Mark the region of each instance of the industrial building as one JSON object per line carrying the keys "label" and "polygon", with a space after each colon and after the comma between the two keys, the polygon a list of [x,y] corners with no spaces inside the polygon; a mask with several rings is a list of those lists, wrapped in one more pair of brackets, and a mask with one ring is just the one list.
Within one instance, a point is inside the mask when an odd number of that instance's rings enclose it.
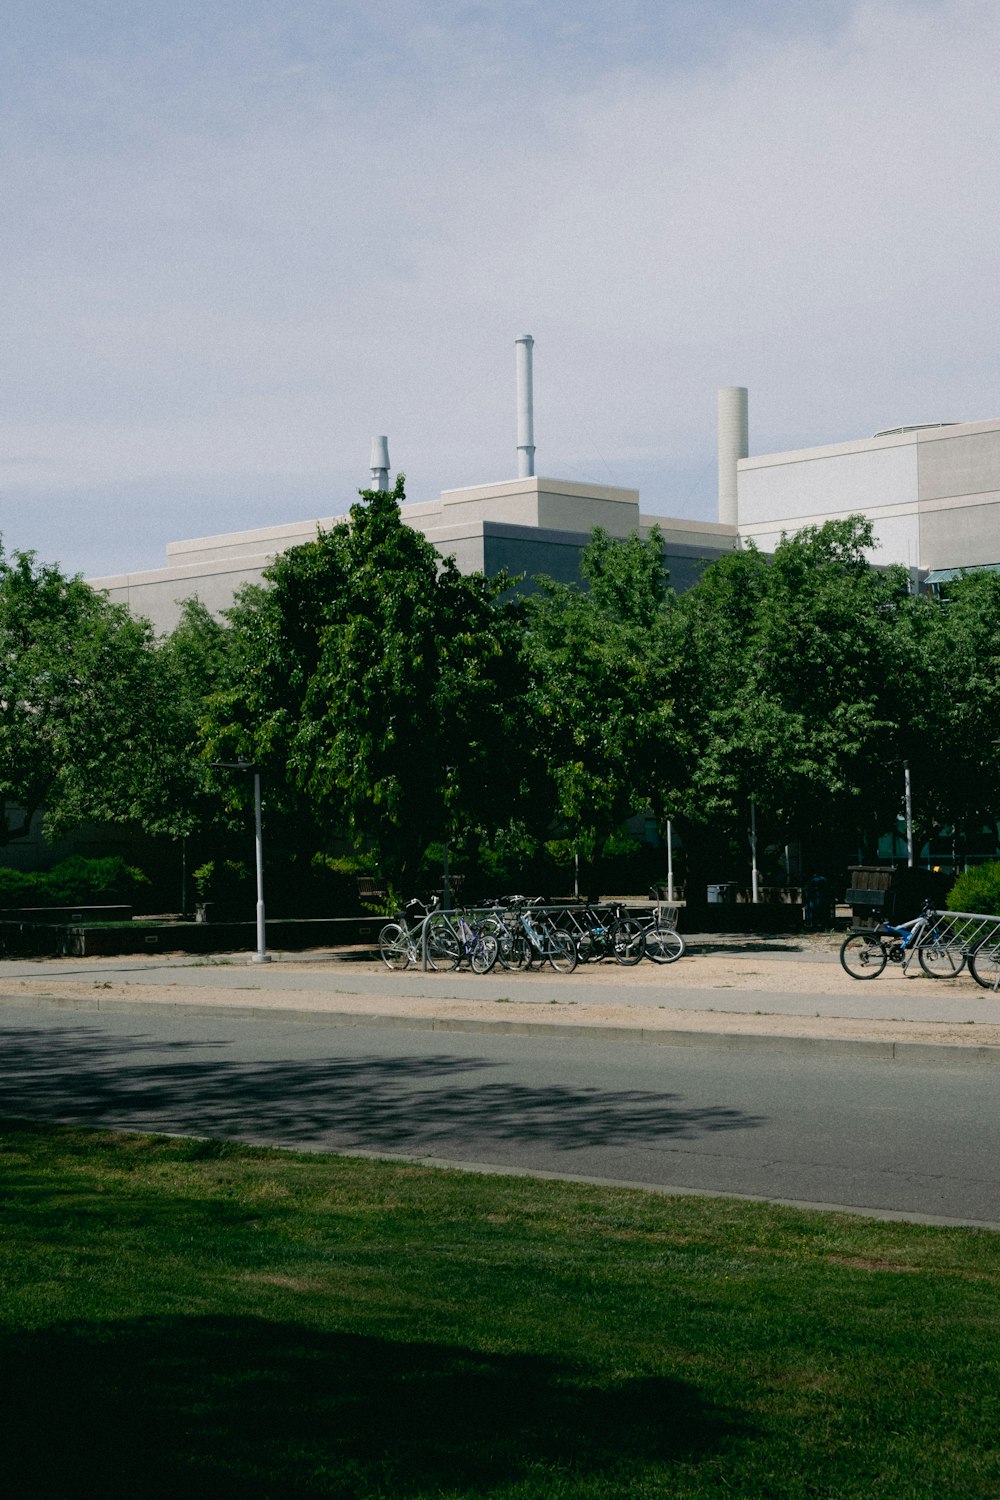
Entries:
{"label": "industrial building", "polygon": [[[655,524],[663,534],[665,563],[675,589],[692,585],[705,564],[737,546],[736,526],[719,522],[673,519],[641,515],[637,490],[539,477],[535,475],[532,397],[532,338],[526,335],[517,340],[517,479],[443,492],[437,500],[405,504],[402,517],[427,538],[442,556],[452,556],[462,572],[508,573],[528,579],[543,574],[563,583],[579,580],[579,558],[595,526],[623,539],[634,532],[646,536]],[[93,586],[152,621],[159,632],[175,626],[184,600],[195,595],[216,613],[229,606],[242,583],[259,581],[263,569],[282,551],[308,541],[344,517],[332,516],[294,524],[169,543],[164,568],[89,580]],[[388,440],[382,435],[372,443],[370,488],[388,488],[389,469]]]}
{"label": "industrial building", "polygon": [[[444,492],[436,502],[404,504],[402,518],[426,536],[443,556],[453,556],[462,572],[482,571],[491,576],[504,569],[515,575],[546,575],[563,582],[578,580],[579,556],[594,527],[601,526],[612,536],[624,537],[635,531],[645,535],[657,523],[663,532],[665,560],[675,587],[681,589],[694,582],[701,565],[735,546],[735,529],[710,522],[676,521],[640,515],[638,491],[532,477]],[[159,631],[170,630],[178,620],[182,601],[196,594],[213,612],[228,607],[241,584],[260,580],[262,570],[279,552],[308,541],[343,517],[332,517],[291,525],[169,543],[164,569],[90,580],[92,585],[152,621]]]}
{"label": "industrial building", "polygon": [[751,540],[764,551],[772,551],[783,533],[861,513],[873,522],[876,540],[872,562],[901,564],[914,571],[921,584],[938,585],[965,568],[1000,568],[1000,420],[915,424],[882,431],[869,438],[782,453],[749,456],[746,388],[727,388],[719,393],[720,519],[737,528],[741,544]]}
{"label": "industrial building", "polygon": [[[882,431],[869,438],[789,452],[750,456],[747,388],[726,386],[718,394],[718,520],[684,520],[642,515],[637,490],[539,477],[535,475],[532,399],[532,338],[517,339],[518,478],[443,492],[436,500],[405,504],[402,516],[463,571],[551,577],[564,583],[578,579],[580,554],[596,526],[614,536],[647,535],[655,524],[663,535],[665,563],[675,589],[689,588],[707,563],[748,542],[770,552],[784,533],[861,513],[875,528],[874,564],[899,563],[911,569],[916,585],[939,584],[965,568],[1000,568],[1000,420],[919,424]],[[90,580],[93,585],[166,631],[176,625],[183,600],[195,595],[216,613],[228,608],[242,583],[259,580],[264,568],[282,551],[312,539],[344,517],[331,516],[297,523],[170,543],[164,568]],[[379,436],[373,443],[370,484],[376,489],[388,486],[388,439]]]}

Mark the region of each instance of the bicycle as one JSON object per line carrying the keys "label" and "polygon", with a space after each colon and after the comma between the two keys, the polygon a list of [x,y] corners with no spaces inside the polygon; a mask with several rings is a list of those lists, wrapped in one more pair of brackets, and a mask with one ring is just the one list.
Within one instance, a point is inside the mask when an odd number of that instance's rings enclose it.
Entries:
{"label": "bicycle", "polygon": [[489,909],[482,921],[483,930],[495,937],[498,947],[498,961],[502,968],[509,970],[521,970],[529,967],[532,960],[531,949],[517,921],[513,919],[511,905],[527,898],[514,897],[487,899],[482,905]]}
{"label": "bicycle", "polygon": [[644,924],[644,955],[654,963],[667,964],[677,961],[686,952],[686,946],[683,938],[676,928],[679,911],[678,906],[657,906],[648,921],[639,920]]}
{"label": "bicycle", "polygon": [[957,976],[966,965],[966,956],[960,947],[942,940],[938,927],[938,914],[926,902],[919,916],[901,925],[885,923],[875,928],[852,929],[842,943],[840,951],[840,964],[853,979],[874,979],[882,973],[889,962],[907,967],[915,951],[921,968],[930,978],[951,978]]}
{"label": "bicycle", "polygon": [[542,962],[547,961],[556,972],[570,973],[576,968],[578,960],[576,945],[568,932],[557,928],[550,918],[539,912],[537,922],[529,910],[529,906],[538,906],[538,902],[529,903],[525,898],[513,897],[510,902],[510,911],[515,926],[504,962],[506,967],[516,969],[529,968],[536,958]]}
{"label": "bicycle", "polygon": [[587,906],[581,911],[568,908],[565,915],[575,930],[570,935],[574,942],[579,962],[597,962],[612,955],[619,964],[630,966],[638,963],[642,958],[645,948],[643,929],[639,922],[626,914],[622,905],[603,907]]}
{"label": "bicycle", "polygon": [[1000,949],[994,941],[988,941],[971,952],[968,957],[968,965],[971,976],[980,987],[996,992],[1000,986]]}
{"label": "bicycle", "polygon": [[457,910],[453,913],[432,913],[428,919],[427,942],[428,952],[434,951],[435,968],[457,970],[466,959],[474,973],[486,974],[493,968],[498,959],[499,945],[497,937],[488,927],[486,918],[470,921],[465,910]]}
{"label": "bicycle", "polygon": [[449,927],[443,930],[433,922],[439,906],[439,898],[435,897],[428,904],[415,898],[411,900],[393,922],[385,924],[379,933],[378,944],[381,958],[389,969],[402,972],[411,965],[420,966],[425,956],[428,967],[433,970],[458,967],[455,961],[457,945]]}

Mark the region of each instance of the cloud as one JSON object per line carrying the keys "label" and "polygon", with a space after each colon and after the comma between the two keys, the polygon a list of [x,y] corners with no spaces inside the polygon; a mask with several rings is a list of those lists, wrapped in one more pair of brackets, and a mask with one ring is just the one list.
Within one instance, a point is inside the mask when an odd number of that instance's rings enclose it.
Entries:
{"label": "cloud", "polygon": [[982,0],[745,6],[632,3],[614,13],[595,3],[375,5],[199,5],[26,9],[5,111],[8,209],[1,247],[9,270],[2,451],[33,455],[0,508],[82,492],[147,495],[169,483],[232,497],[253,473],[274,491],[314,504],[318,478],[348,498],[366,475],[369,435],[384,430],[417,498],[514,471],[513,338],[535,333],[538,461],[541,471],[642,484],[644,508],[712,514],[715,387],[749,384],[753,451],[831,440],[910,420],[995,415],[992,333],[997,205],[993,151],[1000,119],[992,66],[1000,45],[1000,12]]}

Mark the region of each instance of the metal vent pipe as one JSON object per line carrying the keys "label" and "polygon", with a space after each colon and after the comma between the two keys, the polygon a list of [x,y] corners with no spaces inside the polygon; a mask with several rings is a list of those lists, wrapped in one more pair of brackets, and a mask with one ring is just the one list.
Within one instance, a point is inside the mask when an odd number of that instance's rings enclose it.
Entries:
{"label": "metal vent pipe", "polygon": [[720,523],[738,527],[737,465],[739,460],[748,457],[748,391],[746,387],[721,387],[718,392],[718,518]]}
{"label": "metal vent pipe", "polygon": [[535,450],[533,435],[533,379],[532,366],[533,336],[524,334],[515,341],[517,382],[517,432],[518,478],[532,477],[535,472],[534,460]]}
{"label": "metal vent pipe", "polygon": [[390,463],[388,449],[388,440],[386,435],[381,435],[373,438],[370,458],[371,478],[370,488],[375,490],[384,491],[389,489],[388,474]]}

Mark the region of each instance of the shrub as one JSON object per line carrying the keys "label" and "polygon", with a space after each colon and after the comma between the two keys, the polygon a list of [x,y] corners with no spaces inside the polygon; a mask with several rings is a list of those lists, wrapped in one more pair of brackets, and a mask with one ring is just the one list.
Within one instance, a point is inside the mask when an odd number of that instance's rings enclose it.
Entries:
{"label": "shrub", "polygon": [[97,904],[119,904],[133,901],[140,888],[150,883],[142,871],[129,865],[119,856],[90,859],[74,856],[57,864],[49,871],[23,871],[0,867],[0,908]]}
{"label": "shrub", "polygon": [[958,876],[947,897],[948,910],[975,912],[1000,916],[1000,862],[992,862],[971,869]]}
{"label": "shrub", "polygon": [[191,873],[199,902],[212,904],[215,909],[213,913],[214,918],[236,916],[249,909],[247,903],[252,900],[253,885],[251,872],[245,861],[228,859],[208,860]]}

